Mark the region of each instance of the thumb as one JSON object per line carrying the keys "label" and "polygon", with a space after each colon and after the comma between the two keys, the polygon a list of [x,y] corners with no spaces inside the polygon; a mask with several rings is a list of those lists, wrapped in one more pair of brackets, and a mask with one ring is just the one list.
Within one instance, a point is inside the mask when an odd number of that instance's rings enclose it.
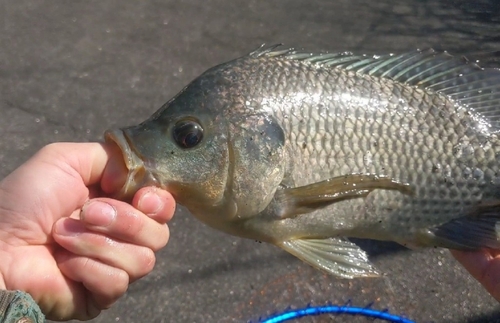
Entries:
{"label": "thumb", "polygon": [[117,192],[125,185],[127,178],[128,174],[128,170],[125,163],[124,158],[121,151],[117,145],[111,144],[108,147],[108,153],[109,159],[107,164],[103,172],[101,182],[101,188],[104,193],[111,195]]}
{"label": "thumb", "polygon": [[51,231],[53,223],[61,217],[70,215],[84,204],[89,195],[88,186],[98,183],[108,160],[108,152],[105,144],[95,143],[54,143],[44,147],[30,159],[0,182],[0,190],[5,197],[0,200],[0,209],[7,210],[10,216],[3,216],[2,223],[14,225],[37,223],[44,234],[48,235]]}

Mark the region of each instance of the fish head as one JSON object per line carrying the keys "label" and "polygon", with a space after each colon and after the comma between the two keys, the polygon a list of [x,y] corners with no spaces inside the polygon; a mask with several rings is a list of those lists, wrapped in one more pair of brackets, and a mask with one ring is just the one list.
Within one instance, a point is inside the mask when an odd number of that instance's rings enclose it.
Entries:
{"label": "fish head", "polygon": [[244,107],[244,98],[234,85],[232,79],[220,74],[209,73],[194,81],[147,120],[136,126],[105,132],[105,140],[120,147],[127,173],[125,183],[115,192],[115,198],[126,199],[132,197],[139,188],[150,185],[159,186],[170,191],[178,203],[187,207],[191,213],[207,224],[226,231],[223,227],[230,221],[254,216],[263,210],[270,202],[283,177],[284,135],[280,126],[272,117],[250,111]]}

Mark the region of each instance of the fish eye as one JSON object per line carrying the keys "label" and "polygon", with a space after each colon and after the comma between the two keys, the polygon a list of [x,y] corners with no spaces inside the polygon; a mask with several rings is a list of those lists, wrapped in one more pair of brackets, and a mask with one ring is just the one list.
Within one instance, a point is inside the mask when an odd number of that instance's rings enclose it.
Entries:
{"label": "fish eye", "polygon": [[199,123],[195,120],[189,118],[185,118],[180,120],[176,122],[173,128],[172,134],[173,138],[178,145],[182,148],[192,148],[199,144],[203,137],[203,129]]}

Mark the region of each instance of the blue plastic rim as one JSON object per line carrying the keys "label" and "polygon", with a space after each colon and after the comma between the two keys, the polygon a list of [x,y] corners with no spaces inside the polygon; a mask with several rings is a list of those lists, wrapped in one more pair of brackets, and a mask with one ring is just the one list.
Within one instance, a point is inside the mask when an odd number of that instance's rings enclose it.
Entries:
{"label": "blue plastic rim", "polygon": [[268,318],[259,320],[260,323],[277,323],[286,322],[295,319],[310,316],[315,316],[327,314],[340,315],[362,316],[375,319],[385,320],[386,322],[401,323],[416,323],[416,322],[400,316],[389,313],[387,310],[383,311],[373,309],[369,307],[357,307],[344,305],[344,306],[329,305],[325,306],[314,306],[298,309],[288,310],[282,313],[274,315]]}

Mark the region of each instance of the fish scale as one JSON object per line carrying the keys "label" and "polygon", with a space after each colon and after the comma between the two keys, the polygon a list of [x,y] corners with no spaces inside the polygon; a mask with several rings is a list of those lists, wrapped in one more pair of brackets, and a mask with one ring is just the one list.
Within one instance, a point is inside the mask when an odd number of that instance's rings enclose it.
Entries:
{"label": "fish scale", "polygon": [[[310,102],[300,106],[292,106],[288,105],[281,107],[283,114],[294,115],[293,110],[296,109],[309,111],[309,118],[314,119],[324,120],[325,124],[331,124],[334,132],[325,132],[325,128],[317,127],[313,129],[307,127],[303,127],[299,120],[291,120],[283,126],[289,134],[300,133],[307,137],[307,133],[320,134],[323,140],[314,140],[319,144],[308,145],[308,155],[303,154],[301,150],[301,142],[294,140],[293,135],[290,135],[291,155],[295,156],[295,168],[311,169],[311,172],[292,174],[294,182],[298,187],[337,176],[354,173],[379,174],[402,179],[418,186],[425,187],[426,183],[425,179],[413,178],[412,173],[405,173],[405,170],[417,170],[419,165],[424,165],[423,160],[413,159],[409,162],[406,157],[412,156],[410,152],[399,154],[388,154],[380,149],[370,149],[369,140],[384,143],[388,152],[394,149],[400,149],[407,143],[400,140],[387,140],[381,136],[390,133],[396,133],[398,129],[395,125],[400,121],[391,116],[391,124],[383,121],[391,113],[387,112],[380,116],[376,112],[378,111],[366,111],[365,105],[359,106],[343,101],[323,100],[323,94],[318,100],[331,108],[327,110],[327,118],[321,117],[317,112],[316,105],[320,102]],[[368,129],[364,129],[364,122],[357,122],[356,114],[363,115],[367,112],[371,112],[371,119],[383,120],[379,123],[375,123]],[[316,215],[322,218],[339,216],[339,212],[344,213],[338,203],[333,210],[327,209]],[[328,89],[328,96],[337,93],[351,92],[347,89],[338,89]],[[372,156],[373,161],[368,168],[364,158],[369,152]],[[400,109],[400,107],[386,107],[390,111]],[[422,153],[430,153],[424,148],[427,146],[422,146]],[[339,114],[345,117],[341,119],[337,118]],[[274,105],[270,110],[278,108]],[[299,156],[305,156],[301,161]],[[393,169],[394,165],[401,166]],[[425,191],[420,191],[425,196]],[[296,79],[302,79],[298,75]],[[408,148],[414,148],[413,144]]]}
{"label": "fish scale", "polygon": [[429,50],[397,55],[367,56],[348,53],[318,54],[282,49],[271,46],[260,48],[248,55],[210,69],[195,80],[151,117],[140,125],[106,133],[106,138],[121,148],[129,171],[128,180],[117,194],[122,197],[129,196],[145,185],[156,185],[167,189],[200,220],[215,228],[234,235],[273,243],[315,267],[345,278],[374,276],[376,272],[361,249],[346,239],[352,237],[395,241],[408,246],[472,249],[487,247],[499,249],[500,208],[500,70],[483,69],[472,63]]}

